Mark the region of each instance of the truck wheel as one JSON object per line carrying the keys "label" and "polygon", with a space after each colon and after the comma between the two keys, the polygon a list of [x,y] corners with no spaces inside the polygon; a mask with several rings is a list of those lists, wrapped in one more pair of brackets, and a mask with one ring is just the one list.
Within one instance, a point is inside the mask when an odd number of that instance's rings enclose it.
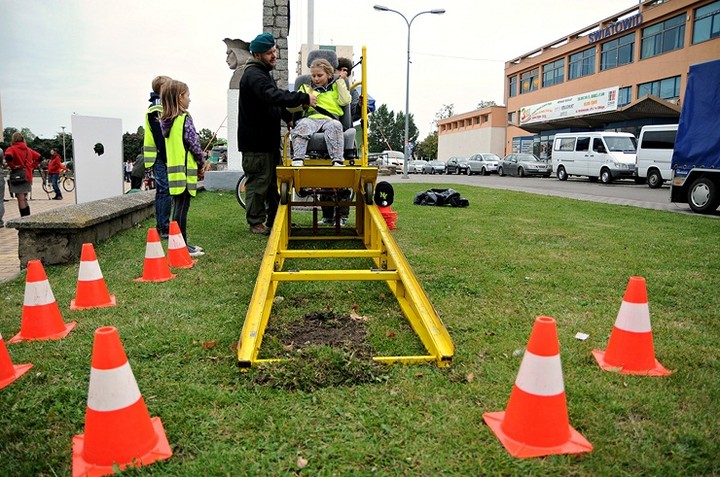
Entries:
{"label": "truck wheel", "polygon": [[649,187],[653,189],[658,188],[662,186],[663,182],[662,176],[658,170],[652,169],[654,170],[649,171],[647,177],[647,183]]}
{"label": "truck wheel", "polygon": [[720,202],[720,193],[716,184],[710,179],[706,177],[702,177],[693,182],[688,191],[688,203],[691,209],[696,213],[705,214],[711,213],[716,210]]}
{"label": "truck wheel", "polygon": [[558,180],[562,181],[566,181],[568,179],[568,175],[564,167],[560,165],[557,169],[557,176]]}
{"label": "truck wheel", "polygon": [[601,171],[600,175],[600,179],[603,184],[608,184],[612,183],[612,176],[608,168],[603,168]]}

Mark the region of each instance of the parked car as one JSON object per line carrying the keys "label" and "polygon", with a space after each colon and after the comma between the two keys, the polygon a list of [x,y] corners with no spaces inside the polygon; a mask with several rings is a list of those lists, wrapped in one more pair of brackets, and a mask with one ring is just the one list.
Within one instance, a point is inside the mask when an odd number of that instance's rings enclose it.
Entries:
{"label": "parked car", "polygon": [[467,174],[468,166],[468,159],[461,157],[451,157],[446,163],[446,174]]}
{"label": "parked car", "polygon": [[495,154],[491,153],[478,153],[468,157],[468,166],[467,175],[476,174],[487,175],[498,172],[498,166],[501,158]]}
{"label": "parked car", "polygon": [[527,175],[537,175],[545,177],[550,177],[552,169],[550,164],[540,159],[533,154],[527,153],[511,153],[504,157],[500,162],[498,166],[498,173],[500,176],[509,175],[516,175],[519,177],[523,177]]}
{"label": "parked car", "polygon": [[432,160],[423,166],[422,174],[443,174],[445,171],[445,163],[441,161],[437,160]]}
{"label": "parked car", "polygon": [[422,160],[411,160],[408,164],[408,173],[411,174],[418,174],[422,173],[423,167],[427,162],[428,161]]}

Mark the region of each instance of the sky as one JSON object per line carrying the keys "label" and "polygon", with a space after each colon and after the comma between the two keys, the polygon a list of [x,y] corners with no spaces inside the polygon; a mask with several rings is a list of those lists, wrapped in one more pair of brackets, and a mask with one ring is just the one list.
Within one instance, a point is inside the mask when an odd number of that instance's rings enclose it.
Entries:
{"label": "sky", "polygon": [[[123,131],[135,132],[143,123],[152,78],[161,73],[188,83],[191,97],[190,111],[198,129],[206,128],[226,138],[227,92],[231,72],[226,63],[225,38],[238,38],[249,41],[262,31],[262,0],[214,0],[203,2],[184,0],[22,0],[0,0],[0,99],[3,127],[28,128],[39,137],[52,138],[61,132],[62,125],[71,133],[71,114],[121,119]],[[471,112],[481,100],[503,104],[504,63],[638,4],[637,0],[438,0],[314,0],[314,42],[318,44],[353,45],[357,62],[365,45],[368,74],[367,88],[371,96],[394,112],[404,112],[408,26],[398,13],[374,11],[377,2],[402,13],[409,21],[416,13],[433,9],[446,9],[443,15],[421,14],[411,24],[410,111],[420,132],[420,141],[433,131],[435,115],[446,105],[453,105],[455,113]],[[300,45],[307,42],[307,0],[291,0],[290,54],[291,83],[294,78],[294,65]]]}

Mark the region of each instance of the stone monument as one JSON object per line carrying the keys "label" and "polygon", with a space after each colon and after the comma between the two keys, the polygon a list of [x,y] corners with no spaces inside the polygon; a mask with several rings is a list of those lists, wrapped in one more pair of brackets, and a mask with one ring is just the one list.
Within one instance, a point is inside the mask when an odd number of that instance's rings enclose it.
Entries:
{"label": "stone monument", "polygon": [[228,128],[227,126],[228,154],[228,170],[235,171],[242,171],[241,159],[241,155],[238,149],[237,136],[238,114],[239,92],[239,84],[245,67],[245,63],[251,56],[249,49],[249,43],[239,39],[233,39],[225,38],[224,41],[227,48],[226,55],[226,61],[229,67],[233,72],[232,76],[230,80],[227,94]]}
{"label": "stone monument", "polygon": [[[233,72],[229,84],[227,96],[228,125],[227,130],[228,150],[227,171],[208,171],[205,176],[205,187],[209,190],[234,190],[236,183],[240,176],[242,169],[242,154],[238,151],[237,136],[238,106],[239,100],[239,85],[246,61],[251,55],[249,51],[249,43],[239,39],[231,39],[227,38],[223,40],[226,46],[226,61],[229,67]],[[253,37],[262,32],[270,32],[276,40],[278,52],[278,62],[272,74],[280,88],[287,88],[289,75],[288,46],[287,38],[289,33],[290,21],[290,5],[289,0],[263,0],[263,29],[256,32],[251,32],[247,35]]]}

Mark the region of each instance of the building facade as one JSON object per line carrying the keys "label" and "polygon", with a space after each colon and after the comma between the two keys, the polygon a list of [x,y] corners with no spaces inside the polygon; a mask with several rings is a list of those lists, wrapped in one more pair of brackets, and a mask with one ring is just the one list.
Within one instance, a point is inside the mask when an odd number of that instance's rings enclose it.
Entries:
{"label": "building facade", "polygon": [[[637,136],[642,125],[677,123],[686,86],[689,65],[720,58],[720,0],[644,0],[633,7],[512,60],[505,64],[505,99],[507,119],[505,153],[528,148],[543,159],[551,156],[551,145],[555,133],[596,130],[611,130],[629,132]],[[719,85],[707,85],[715,89]]]}
{"label": "building facade", "polygon": [[506,108],[501,106],[492,106],[478,110],[453,116],[438,122],[438,155],[437,159],[445,162],[452,156],[468,157],[476,153],[494,153],[502,157],[505,149],[506,125]]}

